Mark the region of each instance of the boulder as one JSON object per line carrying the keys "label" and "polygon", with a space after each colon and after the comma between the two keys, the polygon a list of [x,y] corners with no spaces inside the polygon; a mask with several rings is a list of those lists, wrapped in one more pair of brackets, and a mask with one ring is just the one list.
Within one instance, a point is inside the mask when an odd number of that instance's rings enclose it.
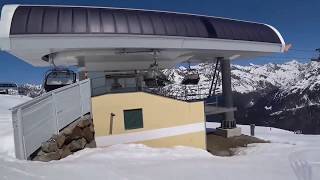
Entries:
{"label": "boulder", "polygon": [[36,154],[36,156],[40,156],[46,153],[47,152],[44,152],[40,149],[39,149]]}
{"label": "boulder", "polygon": [[65,144],[69,144],[71,141],[79,139],[82,137],[82,129],[80,127],[76,126],[71,130],[71,134],[67,135],[65,135],[66,139],[65,140]]}
{"label": "boulder", "polygon": [[58,135],[53,135],[49,141],[42,143],[41,148],[34,153],[31,158],[32,160],[41,161],[47,162],[53,160],[58,160],[66,157],[70,155],[74,152],[81,150],[85,148],[96,148],[95,136],[95,132],[93,123],[92,119],[90,115],[85,115],[70,124],[62,130],[60,132]]}
{"label": "boulder", "polygon": [[61,134],[57,135],[53,135],[52,138],[57,144],[58,146],[58,148],[62,148],[62,147],[64,144],[66,139],[65,135]]}
{"label": "boulder", "polygon": [[48,162],[54,160],[59,160],[60,158],[60,154],[57,152],[51,152],[49,153],[45,153],[41,155],[37,155],[33,160],[35,161],[39,161]]}
{"label": "boulder", "polygon": [[86,144],[86,139],[82,138],[81,139],[75,140],[74,140],[69,144],[69,148],[71,152],[75,152],[84,148]]}
{"label": "boulder", "polygon": [[82,134],[82,132],[81,128],[80,128],[76,126],[75,128],[74,126],[71,136],[71,138],[74,140],[81,138]]}
{"label": "boulder", "polygon": [[43,143],[42,142],[41,149],[42,151],[46,153],[55,152],[58,150],[58,146],[56,141],[48,141]]}
{"label": "boulder", "polygon": [[84,116],[79,119],[81,120],[91,120],[92,119],[90,114],[88,114],[84,115]]}
{"label": "boulder", "polygon": [[94,134],[95,133],[91,132],[90,127],[87,127],[83,129],[82,132],[82,137],[84,137],[88,143],[92,141],[93,139],[94,141]]}
{"label": "boulder", "polygon": [[77,125],[79,127],[83,129],[84,128],[90,126],[91,122],[92,123],[90,119],[83,119],[85,120],[81,120]]}
{"label": "boulder", "polygon": [[95,133],[94,126],[92,123],[89,127],[91,132],[94,133]]}
{"label": "boulder", "polygon": [[63,129],[61,132],[62,133],[65,135],[69,135],[72,134],[73,129],[79,124],[80,120],[81,119],[78,119],[76,120]]}
{"label": "boulder", "polygon": [[65,146],[65,147],[62,148],[64,149],[59,149],[59,153],[61,157],[61,159],[66,157],[72,154],[72,153],[69,148],[69,146]]}
{"label": "boulder", "polygon": [[90,142],[91,143],[86,144],[85,148],[96,148],[96,142],[94,140]]}
{"label": "boulder", "polygon": [[74,127],[71,127],[69,126],[65,128],[61,131],[62,134],[66,136],[70,136],[72,133],[72,131]]}

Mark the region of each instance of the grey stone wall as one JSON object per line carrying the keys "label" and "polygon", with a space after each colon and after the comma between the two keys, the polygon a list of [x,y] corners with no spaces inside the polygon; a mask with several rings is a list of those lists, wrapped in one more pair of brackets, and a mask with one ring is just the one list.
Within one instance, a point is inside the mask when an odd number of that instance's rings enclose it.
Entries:
{"label": "grey stone wall", "polygon": [[87,148],[96,148],[94,125],[92,119],[90,115],[85,115],[85,116],[77,120],[62,130],[58,135],[54,135],[47,141],[42,144],[40,149],[33,154],[30,158],[35,161],[42,161],[47,162],[53,160],[58,160],[66,157],[80,150]]}

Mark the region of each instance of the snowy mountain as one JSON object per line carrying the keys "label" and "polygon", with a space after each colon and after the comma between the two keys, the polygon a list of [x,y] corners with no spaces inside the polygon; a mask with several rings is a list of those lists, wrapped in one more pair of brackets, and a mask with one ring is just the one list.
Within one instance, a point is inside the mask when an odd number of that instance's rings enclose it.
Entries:
{"label": "snowy mountain", "polygon": [[[318,90],[320,82],[320,62],[300,63],[294,60],[283,64],[275,64],[271,63],[263,65],[257,65],[251,64],[248,66],[232,65],[232,79],[233,91],[241,93],[248,93],[265,89],[267,87],[273,86],[282,90],[283,90],[283,93],[300,92],[307,89],[314,90]],[[199,86],[206,90],[209,88],[211,82],[212,74],[215,65],[207,63],[203,63],[191,67],[192,69],[196,69],[200,75],[200,81]],[[170,80],[174,83],[174,86],[180,86],[180,84],[186,71],[185,67],[182,66],[176,69],[168,69],[163,71],[168,75]],[[220,89],[221,85],[217,88]],[[194,86],[189,88],[195,88]]]}
{"label": "snowy mountain", "polygon": [[42,94],[43,92],[44,94],[44,90],[43,90],[41,85],[27,84],[23,84],[18,87],[19,93],[21,95],[23,95],[34,98],[35,97],[36,97]]}
{"label": "snowy mountain", "polygon": [[[245,124],[254,123],[259,125],[272,126],[290,130],[302,130],[303,133],[320,133],[320,98],[320,62],[301,63],[294,60],[283,64],[275,64],[271,63],[263,65],[257,65],[251,64],[247,66],[236,65],[232,65],[232,86],[234,93],[235,104],[238,108],[236,115],[238,122]],[[200,76],[200,82],[198,86],[189,86],[185,87],[180,84],[186,71],[186,67],[182,67],[175,69],[170,69],[164,71],[169,77],[173,84],[167,86],[166,90],[174,94],[183,96],[187,92],[194,92],[198,94],[208,94],[213,73],[214,65],[204,63],[192,66],[192,69],[196,69]],[[218,81],[216,94],[221,93],[221,83]]]}

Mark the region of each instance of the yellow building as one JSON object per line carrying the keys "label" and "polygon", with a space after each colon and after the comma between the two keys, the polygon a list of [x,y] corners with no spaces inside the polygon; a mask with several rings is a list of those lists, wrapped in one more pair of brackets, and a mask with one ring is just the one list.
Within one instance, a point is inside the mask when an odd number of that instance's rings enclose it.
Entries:
{"label": "yellow building", "polygon": [[92,110],[96,134],[96,139],[98,146],[108,146],[113,144],[126,143],[141,143],[153,147],[171,147],[180,145],[206,149],[206,142],[205,119],[204,106],[203,101],[193,102],[182,101],[144,92],[128,92],[126,93],[107,94],[98,96],[92,98]]}

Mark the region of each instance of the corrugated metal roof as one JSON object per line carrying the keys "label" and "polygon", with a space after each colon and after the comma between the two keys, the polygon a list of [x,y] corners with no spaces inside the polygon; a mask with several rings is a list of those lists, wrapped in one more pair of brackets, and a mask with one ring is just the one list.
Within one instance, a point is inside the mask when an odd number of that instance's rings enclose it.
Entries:
{"label": "corrugated metal roof", "polygon": [[281,40],[275,31],[268,26],[263,24],[212,17],[201,16],[166,12],[149,11],[126,9],[98,8],[50,6],[19,6],[15,12],[12,21],[10,35],[45,34],[121,34],[144,35],[174,36],[224,39],[277,43],[281,44]]}

